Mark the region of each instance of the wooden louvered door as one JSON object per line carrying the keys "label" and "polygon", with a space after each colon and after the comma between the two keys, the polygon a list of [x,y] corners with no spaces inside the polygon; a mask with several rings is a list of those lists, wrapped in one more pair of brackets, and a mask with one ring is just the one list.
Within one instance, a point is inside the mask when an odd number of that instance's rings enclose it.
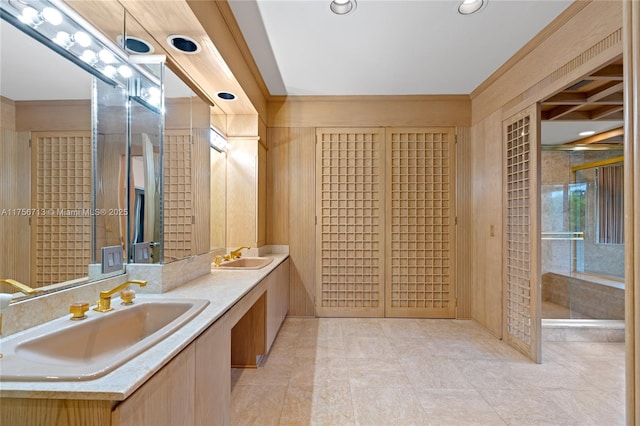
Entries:
{"label": "wooden louvered door", "polygon": [[92,157],[92,142],[90,132],[32,132],[32,159],[31,204],[37,214],[31,215],[31,251],[32,255],[31,286],[38,287],[72,280],[87,276],[92,250]]}
{"label": "wooden louvered door", "polygon": [[455,229],[455,185],[454,181],[455,133],[454,128],[389,128],[386,135],[389,161],[387,172],[387,200],[386,255],[387,263],[386,286],[386,317],[455,318],[455,267],[454,263]]}
{"label": "wooden louvered door", "polygon": [[380,317],[384,315],[384,228],[385,206],[384,198],[385,154],[385,132],[383,128],[341,128],[337,129],[316,129],[316,165],[317,255],[316,315],[321,316],[335,316]]}
{"label": "wooden louvered door", "polygon": [[523,353],[536,362],[541,362],[541,346],[540,255],[539,220],[540,216],[539,197],[540,156],[539,129],[539,109],[536,104],[503,122],[504,161],[503,170],[504,221],[505,225],[503,251],[504,267],[503,265],[504,304],[503,335],[506,342]]}

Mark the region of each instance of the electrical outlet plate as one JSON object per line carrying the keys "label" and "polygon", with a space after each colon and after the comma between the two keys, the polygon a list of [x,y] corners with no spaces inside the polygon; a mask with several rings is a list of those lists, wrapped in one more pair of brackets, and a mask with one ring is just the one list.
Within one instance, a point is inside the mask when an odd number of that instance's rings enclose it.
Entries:
{"label": "electrical outlet plate", "polygon": [[152,260],[151,246],[149,242],[143,242],[141,243],[136,243],[133,245],[134,263],[152,263],[151,258]]}
{"label": "electrical outlet plate", "polygon": [[120,246],[110,246],[101,248],[102,260],[101,264],[102,266],[102,273],[119,272],[123,270],[123,248]]}

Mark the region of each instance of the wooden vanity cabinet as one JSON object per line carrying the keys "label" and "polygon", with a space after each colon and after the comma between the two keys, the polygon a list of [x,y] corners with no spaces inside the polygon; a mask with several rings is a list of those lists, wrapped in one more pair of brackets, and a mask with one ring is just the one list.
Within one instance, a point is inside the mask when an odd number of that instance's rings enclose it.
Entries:
{"label": "wooden vanity cabinet", "polygon": [[223,318],[216,322],[128,398],[116,406],[112,414],[112,425],[129,426],[152,425],[156,426],[191,425],[220,425],[229,424],[230,391],[230,371],[229,332],[225,319]]}
{"label": "wooden vanity cabinet", "polygon": [[267,294],[266,321],[266,351],[269,352],[280,328],[288,312],[289,306],[289,279],[290,267],[288,258],[266,277],[267,282],[266,289]]}

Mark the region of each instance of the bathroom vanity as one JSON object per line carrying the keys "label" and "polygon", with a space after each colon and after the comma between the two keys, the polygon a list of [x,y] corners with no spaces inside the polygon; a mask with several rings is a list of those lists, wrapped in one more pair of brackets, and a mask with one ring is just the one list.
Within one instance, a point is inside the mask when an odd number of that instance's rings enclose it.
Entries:
{"label": "bathroom vanity", "polygon": [[168,337],[110,373],[93,380],[77,381],[16,381],[0,383],[0,424],[5,425],[177,425],[221,425],[230,423],[231,364],[258,369],[257,360],[271,348],[288,309],[289,261],[287,255],[273,254],[274,262],[260,270],[217,270],[164,294],[150,297],[191,298],[208,299],[210,303],[201,313]]}

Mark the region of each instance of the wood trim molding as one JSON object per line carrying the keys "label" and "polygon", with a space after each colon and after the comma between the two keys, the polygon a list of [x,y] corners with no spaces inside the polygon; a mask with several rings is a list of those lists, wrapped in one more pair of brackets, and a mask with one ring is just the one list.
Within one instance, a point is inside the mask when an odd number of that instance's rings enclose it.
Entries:
{"label": "wood trim molding", "polygon": [[256,82],[268,102],[271,98],[271,95],[255,61],[254,58],[231,9],[227,0],[217,1],[215,3],[218,7],[223,18],[237,46],[240,53],[254,77]]}
{"label": "wood trim molding", "polygon": [[521,49],[477,87],[471,94],[471,98],[473,99],[497,81],[502,76],[508,72],[517,63],[529,54],[550,36],[569,21],[589,4],[593,0],[584,0],[580,1],[575,1],[548,25],[526,44]]}
{"label": "wood trim molding", "polygon": [[510,110],[531,97],[542,92],[542,90],[548,87],[552,84],[563,79],[571,73],[591,60],[612,47],[618,45],[622,42],[622,29],[618,29],[567,62],[533,85],[516,96],[504,105],[504,110]]}

